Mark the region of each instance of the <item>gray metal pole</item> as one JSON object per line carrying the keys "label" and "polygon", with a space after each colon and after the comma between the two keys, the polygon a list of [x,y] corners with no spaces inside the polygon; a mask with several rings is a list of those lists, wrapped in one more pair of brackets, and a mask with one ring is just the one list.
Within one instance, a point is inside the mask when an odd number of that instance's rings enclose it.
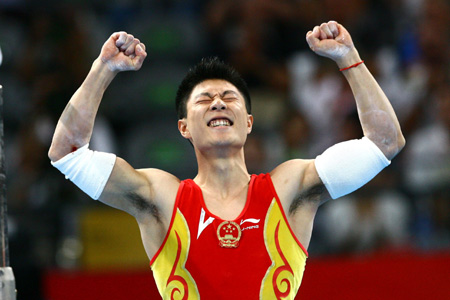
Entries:
{"label": "gray metal pole", "polygon": [[8,241],[7,218],[6,188],[5,164],[4,145],[3,115],[3,96],[2,98],[3,89],[0,85],[0,250],[1,254],[0,269],[0,300],[16,300],[16,291],[14,275],[11,267],[9,267],[9,248]]}

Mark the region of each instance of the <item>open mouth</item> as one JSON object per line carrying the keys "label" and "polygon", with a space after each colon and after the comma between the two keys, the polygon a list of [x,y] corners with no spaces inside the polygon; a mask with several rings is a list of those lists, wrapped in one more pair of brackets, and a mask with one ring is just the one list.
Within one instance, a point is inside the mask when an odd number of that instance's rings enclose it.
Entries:
{"label": "open mouth", "polygon": [[209,127],[230,126],[234,125],[233,124],[230,120],[222,118],[218,119],[215,119],[211,120],[208,124]]}

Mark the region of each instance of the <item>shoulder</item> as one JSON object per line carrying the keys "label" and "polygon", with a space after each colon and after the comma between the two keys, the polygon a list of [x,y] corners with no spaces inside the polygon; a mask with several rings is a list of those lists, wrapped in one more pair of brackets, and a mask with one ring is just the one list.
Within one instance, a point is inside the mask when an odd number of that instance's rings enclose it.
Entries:
{"label": "shoulder", "polygon": [[119,157],[118,156],[110,180],[112,185],[120,187],[122,191],[125,190],[124,192],[131,191],[141,194],[142,197],[155,200],[160,196],[166,196],[163,194],[176,192],[176,191],[181,181],[177,177],[165,171],[155,168],[135,169],[124,160]]}
{"label": "shoulder", "polygon": [[305,176],[312,176],[316,173],[315,169],[314,160],[294,159],[285,162],[279,165],[273,170],[269,173],[275,186],[279,188],[286,187],[293,185],[299,187],[299,185],[305,178]]}
{"label": "shoulder", "polygon": [[138,169],[137,171],[147,182],[149,188],[146,196],[150,199],[159,207],[163,209],[168,205],[167,209],[171,210],[173,206],[181,180],[172,174],[162,170],[151,168],[146,169]]}
{"label": "shoulder", "polygon": [[180,184],[181,180],[174,175],[168,172],[159,169],[151,168],[148,168],[144,169],[137,169],[137,172],[141,174],[143,176],[150,182],[154,184],[159,183],[166,183],[166,185],[171,186],[177,186]]}

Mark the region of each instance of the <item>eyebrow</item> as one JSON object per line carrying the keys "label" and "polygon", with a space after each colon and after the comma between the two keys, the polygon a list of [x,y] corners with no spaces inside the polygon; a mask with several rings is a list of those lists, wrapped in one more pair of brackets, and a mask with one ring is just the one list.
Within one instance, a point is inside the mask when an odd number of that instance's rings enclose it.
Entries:
{"label": "eyebrow", "polygon": [[223,92],[222,97],[226,96],[228,94],[232,94],[236,96],[237,97],[239,96],[238,93],[234,92],[236,91],[231,90],[227,90]]}
{"label": "eyebrow", "polygon": [[206,97],[212,98],[212,95],[211,94],[207,92],[202,92],[204,93],[201,93],[195,96],[195,99],[199,98],[203,96],[208,96]]}
{"label": "eyebrow", "polygon": [[[218,94],[222,97],[227,96],[225,95],[231,94],[235,95],[237,97],[238,95],[239,94],[232,90],[225,90],[222,94]],[[203,96],[210,97],[208,98],[213,98],[213,95],[211,93],[207,92],[202,92],[204,93],[201,93],[196,96],[195,95],[195,99],[199,98]]]}

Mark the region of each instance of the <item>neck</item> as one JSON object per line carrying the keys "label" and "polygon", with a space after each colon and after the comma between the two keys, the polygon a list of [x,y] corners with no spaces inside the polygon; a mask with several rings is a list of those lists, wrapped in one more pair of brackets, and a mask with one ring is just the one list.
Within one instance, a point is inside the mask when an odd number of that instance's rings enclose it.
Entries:
{"label": "neck", "polygon": [[215,192],[220,199],[228,199],[235,193],[248,185],[250,177],[245,164],[243,147],[240,150],[223,155],[221,152],[220,155],[196,151],[198,166],[198,173],[194,180],[205,192]]}

